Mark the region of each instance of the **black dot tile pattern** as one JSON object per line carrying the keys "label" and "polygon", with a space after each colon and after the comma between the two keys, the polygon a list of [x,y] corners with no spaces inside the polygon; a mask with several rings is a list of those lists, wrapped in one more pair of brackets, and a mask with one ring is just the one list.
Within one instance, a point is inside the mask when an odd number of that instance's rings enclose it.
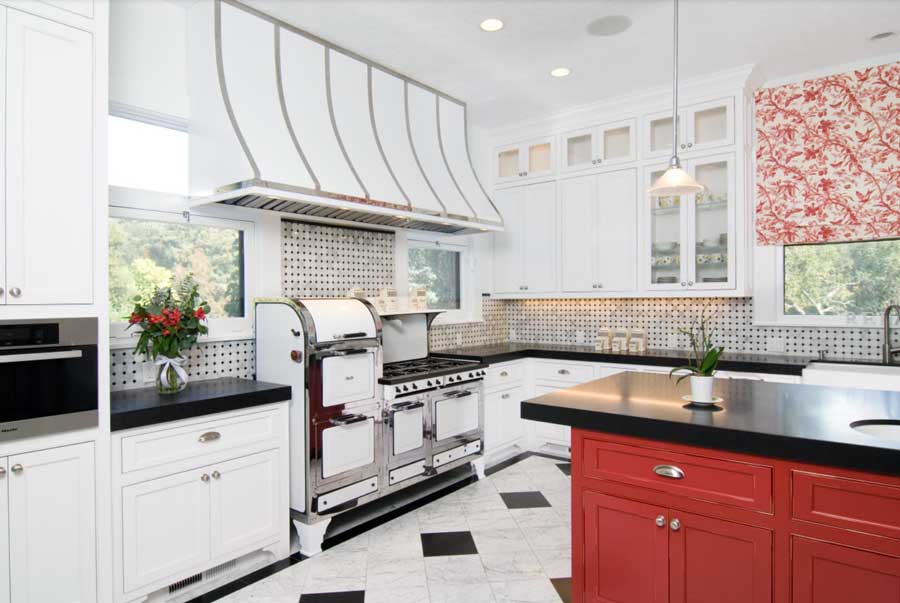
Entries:
{"label": "black dot tile pattern", "polygon": [[454,532],[444,532],[422,533],[421,537],[423,553],[425,557],[430,557],[464,555],[469,555],[478,553],[473,537],[469,531],[458,531]]}
{"label": "black dot tile pattern", "polygon": [[365,591],[346,591],[344,592],[320,593],[313,593],[303,594],[299,599],[299,603],[364,603],[365,599]]}
{"label": "black dot tile pattern", "polygon": [[550,507],[551,505],[541,492],[537,491],[529,491],[525,492],[504,492],[499,494],[509,509],[524,509],[533,508]]}

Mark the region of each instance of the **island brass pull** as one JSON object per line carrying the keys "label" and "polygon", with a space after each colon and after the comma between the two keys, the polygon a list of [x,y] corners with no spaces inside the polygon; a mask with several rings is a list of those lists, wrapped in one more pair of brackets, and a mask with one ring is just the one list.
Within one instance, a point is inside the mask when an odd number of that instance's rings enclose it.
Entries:
{"label": "island brass pull", "polygon": [[673,479],[683,479],[685,475],[684,471],[677,466],[667,465],[657,465],[652,468],[654,473],[660,476]]}
{"label": "island brass pull", "polygon": [[659,527],[665,527],[666,523],[666,519],[664,515],[658,515],[655,520],[655,524]]}
{"label": "island brass pull", "polygon": [[203,443],[211,442],[217,440],[221,438],[221,434],[216,431],[210,431],[212,432],[207,432],[198,437],[198,442]]}
{"label": "island brass pull", "polygon": [[674,519],[670,522],[670,527],[672,531],[679,531],[681,527],[681,523],[680,522],[678,518]]}

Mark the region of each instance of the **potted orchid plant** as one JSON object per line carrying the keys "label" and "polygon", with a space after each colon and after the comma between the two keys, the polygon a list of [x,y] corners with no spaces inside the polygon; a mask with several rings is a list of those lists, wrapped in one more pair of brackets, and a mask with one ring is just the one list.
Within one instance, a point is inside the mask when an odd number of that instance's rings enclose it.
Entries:
{"label": "potted orchid plant", "polygon": [[197,344],[198,337],[208,333],[208,327],[203,324],[211,308],[206,301],[201,301],[197,283],[189,276],[173,286],[157,288],[147,300],[136,296],[134,310],[128,319],[129,327],[140,327],[140,334],[134,353],[143,355],[155,363],[157,372],[156,381],[157,390],[162,394],[172,394],[180,392],[187,386],[188,374],[184,367],[186,360],[184,353]]}
{"label": "potted orchid plant", "polygon": [[710,404],[714,402],[713,393],[714,378],[720,357],[724,351],[724,347],[714,345],[712,341],[715,329],[710,329],[710,318],[706,312],[706,306],[701,313],[688,327],[681,327],[677,330],[686,336],[690,343],[692,354],[688,364],[674,368],[670,373],[670,377],[679,374],[675,384],[681,383],[685,378],[690,377],[691,389],[691,402],[701,404]]}

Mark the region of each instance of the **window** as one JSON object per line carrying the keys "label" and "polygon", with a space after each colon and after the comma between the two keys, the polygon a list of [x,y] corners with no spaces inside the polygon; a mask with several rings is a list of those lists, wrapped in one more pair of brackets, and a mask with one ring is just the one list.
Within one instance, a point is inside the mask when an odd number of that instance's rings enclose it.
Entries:
{"label": "window", "polygon": [[185,131],[110,115],[108,125],[109,185],[183,195],[188,195],[188,135]]}
{"label": "window", "polygon": [[849,322],[868,322],[865,317],[880,316],[886,305],[900,300],[900,240],[879,240],[862,242],[785,246],[783,252],[783,315],[788,316],[846,316]]}
{"label": "window", "polygon": [[462,308],[461,297],[461,275],[460,268],[462,252],[458,250],[443,248],[437,243],[427,246],[419,246],[415,243],[411,243],[408,253],[408,283],[410,288],[424,288],[429,309],[457,310]]}
{"label": "window", "polygon": [[225,339],[251,335],[249,299],[253,298],[248,289],[245,275],[253,245],[253,224],[241,221],[192,215],[187,221],[182,214],[142,209],[112,208],[109,223],[109,261],[110,317],[113,337],[117,339],[131,338],[125,320],[131,313],[135,296],[146,296],[156,288],[170,284],[173,279],[192,274],[199,285],[201,295],[211,306],[209,323],[211,339]]}

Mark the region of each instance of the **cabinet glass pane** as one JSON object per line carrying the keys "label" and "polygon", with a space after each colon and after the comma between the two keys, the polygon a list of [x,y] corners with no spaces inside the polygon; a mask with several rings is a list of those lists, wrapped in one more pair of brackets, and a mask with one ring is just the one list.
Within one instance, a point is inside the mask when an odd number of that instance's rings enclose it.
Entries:
{"label": "cabinet glass pane", "polygon": [[603,146],[604,153],[603,160],[609,160],[623,158],[628,158],[631,154],[631,135],[629,125],[624,127],[607,130],[604,131]]}
{"label": "cabinet glass pane", "polygon": [[551,168],[551,144],[547,142],[529,146],[529,166],[528,171],[533,173],[549,171]]}
{"label": "cabinet glass pane", "polygon": [[589,163],[593,160],[592,153],[592,137],[590,132],[582,135],[578,135],[567,138],[566,163],[568,167],[572,167]]}
{"label": "cabinet glass pane", "polygon": [[694,113],[694,131],[693,144],[700,144],[719,141],[727,138],[727,110],[725,106],[721,106],[699,111]]}
{"label": "cabinet glass pane", "polygon": [[[650,256],[651,270],[651,284],[674,284],[680,282],[681,232],[681,215],[683,200],[681,196],[650,197],[651,217],[651,252]],[[651,183],[663,174],[664,170],[652,172]]]}
{"label": "cabinet glass pane", "polygon": [[519,172],[519,153],[518,149],[510,149],[499,153],[498,158],[498,175],[500,178],[513,177],[517,176]]}
{"label": "cabinet glass pane", "polygon": [[728,162],[723,161],[697,165],[695,169],[695,179],[707,187],[707,191],[695,195],[695,229],[696,237],[695,274],[698,283],[707,283],[728,282],[728,205]]}
{"label": "cabinet glass pane", "polygon": [[672,117],[655,119],[650,122],[650,147],[652,152],[667,150],[671,150],[673,133],[672,126]]}

